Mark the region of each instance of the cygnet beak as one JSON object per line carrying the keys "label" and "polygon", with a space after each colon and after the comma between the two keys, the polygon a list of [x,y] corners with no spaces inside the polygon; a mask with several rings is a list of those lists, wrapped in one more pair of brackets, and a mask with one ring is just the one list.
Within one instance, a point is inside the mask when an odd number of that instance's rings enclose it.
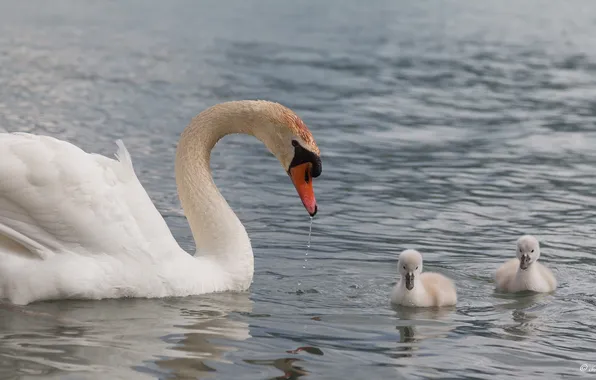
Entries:
{"label": "cygnet beak", "polygon": [[528,268],[530,264],[530,256],[526,254],[523,254],[520,259],[520,269],[524,270],[528,269]]}
{"label": "cygnet beak", "polygon": [[414,274],[410,272],[405,275],[405,285],[408,290],[412,290],[414,286]]}

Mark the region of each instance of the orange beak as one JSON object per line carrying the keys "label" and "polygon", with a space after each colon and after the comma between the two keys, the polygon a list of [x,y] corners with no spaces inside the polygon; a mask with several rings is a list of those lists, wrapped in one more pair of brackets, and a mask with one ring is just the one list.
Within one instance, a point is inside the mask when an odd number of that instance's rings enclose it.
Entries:
{"label": "orange beak", "polygon": [[311,173],[312,163],[304,163],[293,167],[289,170],[289,174],[296,189],[301,199],[304,206],[312,218],[317,212],[317,206],[312,183],[313,179]]}

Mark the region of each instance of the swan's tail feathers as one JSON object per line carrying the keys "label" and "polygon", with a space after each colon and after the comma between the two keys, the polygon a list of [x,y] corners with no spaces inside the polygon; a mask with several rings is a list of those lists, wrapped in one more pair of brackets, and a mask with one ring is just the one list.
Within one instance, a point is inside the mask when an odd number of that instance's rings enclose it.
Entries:
{"label": "swan's tail feathers", "polygon": [[124,144],[122,140],[118,139],[116,142],[118,149],[115,155],[118,160],[129,168],[130,170],[134,172],[131,156]]}

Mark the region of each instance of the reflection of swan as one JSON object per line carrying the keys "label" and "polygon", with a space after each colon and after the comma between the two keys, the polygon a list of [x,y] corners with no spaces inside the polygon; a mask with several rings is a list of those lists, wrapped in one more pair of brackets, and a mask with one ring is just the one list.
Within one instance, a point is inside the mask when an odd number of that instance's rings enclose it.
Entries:
{"label": "reflection of swan", "polygon": [[181,296],[231,290],[246,290],[253,278],[253,253],[246,231],[215,185],[209,168],[210,152],[219,139],[228,134],[237,133],[251,134],[260,139],[278,159],[291,178],[308,212],[313,216],[317,211],[311,180],[322,172],[319,151],[312,136],[302,121],[289,109],[276,103],[261,101],[240,101],[219,104],[204,111],[193,119],[180,138],[176,156],[176,179],[181,203],[190,225],[197,248],[196,257],[190,256],[180,248],[134,173],[131,158],[123,144],[119,141],[118,160],[86,153],[69,143],[48,137],[25,134],[0,134],[0,282],[0,298],[7,298],[14,303],[24,304],[39,300],[75,298],[98,299],[104,298]]}
{"label": "reflection of swan", "polygon": [[0,308],[4,333],[0,334],[0,352],[3,358],[3,368],[9,373],[21,373],[21,369],[34,368],[38,371],[52,373],[58,378],[63,371],[78,371],[82,374],[89,371],[100,373],[102,378],[145,378],[141,374],[152,374],[146,378],[180,379],[213,377],[220,378],[211,369],[215,363],[226,363],[226,354],[235,351],[235,344],[250,338],[249,325],[230,314],[235,312],[252,313],[252,304],[247,293],[219,293],[188,298],[170,298],[155,300],[107,300],[96,303],[73,301],[32,304],[27,309],[52,315],[56,318],[27,316]]}
{"label": "reflection of swan", "polygon": [[546,309],[551,302],[552,295],[547,293],[525,292],[519,292],[514,294],[510,293],[496,293],[495,296],[500,299],[506,300],[510,300],[511,302],[500,304],[495,306],[495,313],[506,314],[511,314],[511,319],[513,323],[504,322],[503,329],[507,334],[503,337],[513,340],[524,340],[526,336],[534,334],[536,328],[548,323],[548,320],[552,318],[556,319],[552,312],[547,312]]}
{"label": "reflection of swan", "polygon": [[[231,298],[227,300],[229,306],[224,309],[217,303],[222,301],[219,297],[213,297],[206,305],[202,305],[197,311],[185,310],[188,315],[202,316],[193,323],[181,327],[187,331],[177,335],[174,350],[179,351],[183,354],[157,360],[155,364],[161,371],[169,374],[168,378],[178,378],[182,379],[195,378],[218,377],[209,362],[226,362],[224,355],[236,350],[232,345],[221,342],[221,338],[237,341],[243,341],[251,337],[247,323],[230,319],[226,314],[230,311],[229,307],[233,306],[235,311],[242,311],[246,313],[252,311],[252,303],[245,294],[234,296],[230,293]],[[173,336],[168,336],[166,340],[170,341]],[[214,341],[220,341],[217,345]],[[147,364],[151,366],[150,360]],[[177,376],[172,376],[173,372]]]}
{"label": "reflection of swan", "polygon": [[537,319],[537,316],[527,312],[523,310],[514,310],[511,315],[512,319],[515,324],[507,325],[503,327],[503,330],[508,333],[507,338],[514,340],[523,340],[525,336],[532,335],[534,330],[533,326],[532,321]]}
{"label": "reflection of swan", "polygon": [[537,261],[540,256],[540,248],[538,240],[534,237],[529,235],[524,235],[518,239],[516,253],[517,257],[508,261],[498,268],[495,278],[499,290],[512,293],[524,291],[529,291],[546,293],[554,291],[557,285],[557,281],[551,271],[546,267]]}
{"label": "reflection of swan", "polygon": [[440,321],[447,320],[449,316],[451,316],[455,310],[455,307],[449,307],[413,308],[404,308],[397,305],[392,305],[392,309],[396,312],[397,317],[401,320],[414,321],[422,321],[426,320],[431,321]]}
{"label": "reflection of swan", "polygon": [[395,304],[414,307],[424,307],[451,306],[456,304],[457,300],[456,290],[451,280],[441,274],[428,272],[422,273],[423,264],[421,255],[417,250],[409,249],[402,252],[399,257],[398,268],[401,278],[394,288],[391,294],[391,301]]}
{"label": "reflection of swan", "polygon": [[293,363],[300,362],[300,359],[292,358],[279,358],[281,359],[269,360],[245,360],[247,363],[255,365],[271,366],[276,368],[284,372],[284,375],[273,378],[272,380],[294,380],[309,374],[301,367]]}
{"label": "reflection of swan", "polygon": [[452,323],[453,307],[416,308],[402,307],[398,305],[391,305],[399,320],[396,327],[400,334],[399,344],[397,345],[392,357],[396,358],[411,357],[419,348],[423,340],[430,338],[441,338],[446,337],[453,328]]}

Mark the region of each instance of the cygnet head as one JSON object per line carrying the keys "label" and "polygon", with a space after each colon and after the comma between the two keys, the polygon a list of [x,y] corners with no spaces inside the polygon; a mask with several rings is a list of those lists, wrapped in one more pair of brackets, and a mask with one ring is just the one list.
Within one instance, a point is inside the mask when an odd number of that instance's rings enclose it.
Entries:
{"label": "cygnet head", "polygon": [[421,254],[417,251],[412,249],[407,249],[402,252],[399,257],[398,266],[398,272],[404,277],[405,281],[405,285],[408,290],[412,290],[414,286],[414,282],[415,276],[420,275],[423,266]]}
{"label": "cygnet head", "polygon": [[533,262],[537,261],[540,256],[540,248],[538,240],[534,236],[528,235],[524,235],[517,240],[517,248],[516,255],[520,262],[520,269],[524,270],[528,269]]}

